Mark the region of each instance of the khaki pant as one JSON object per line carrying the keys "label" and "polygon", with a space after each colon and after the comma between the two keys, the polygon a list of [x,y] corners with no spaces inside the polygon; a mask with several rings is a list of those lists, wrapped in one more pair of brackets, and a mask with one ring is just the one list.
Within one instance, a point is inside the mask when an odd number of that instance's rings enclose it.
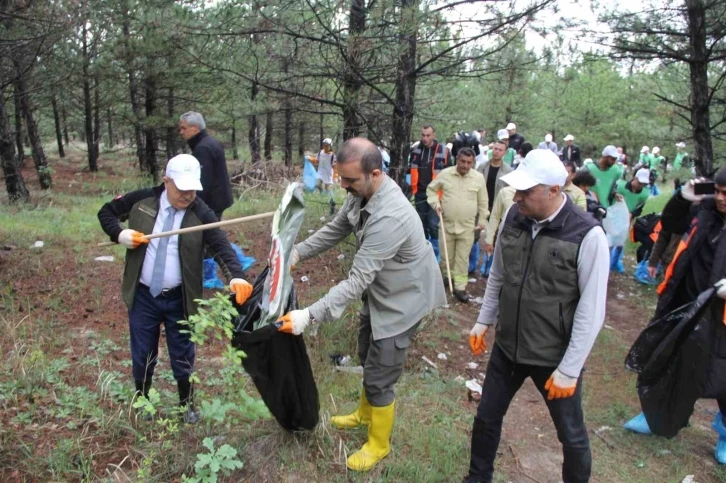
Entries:
{"label": "khaki pant", "polygon": [[[448,252],[449,262],[451,269],[453,282],[455,290],[465,290],[468,282],[468,273],[469,257],[474,241],[474,235],[473,228],[462,234],[456,235],[448,233],[441,226],[439,236],[446,239],[446,248]],[[441,261],[440,265],[445,276],[446,276],[446,265],[444,248],[443,244],[440,244]]]}

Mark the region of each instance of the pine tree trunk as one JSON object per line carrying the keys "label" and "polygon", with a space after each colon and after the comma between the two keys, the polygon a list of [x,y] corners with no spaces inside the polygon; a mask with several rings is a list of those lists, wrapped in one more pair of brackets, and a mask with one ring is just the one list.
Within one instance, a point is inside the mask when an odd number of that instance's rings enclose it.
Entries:
{"label": "pine tree trunk", "polygon": [[117,143],[114,142],[114,135],[112,125],[112,111],[110,107],[109,107],[106,114],[107,116],[107,121],[108,149],[112,149]]}
{"label": "pine tree trunk", "polygon": [[237,147],[236,124],[236,119],[232,117],[231,143],[232,147],[232,158],[236,160],[239,159],[238,147]]}
{"label": "pine tree trunk", "polygon": [[273,124],[273,115],[272,111],[267,111],[266,116],[265,138],[264,143],[264,151],[265,159],[269,162],[272,158],[272,146]]}
{"label": "pine tree trunk", "polygon": [[[319,146],[322,146],[322,142],[325,138],[324,137],[324,115],[322,112],[320,113],[319,130]],[[321,111],[324,107],[321,103]]]}
{"label": "pine tree trunk", "polygon": [[155,184],[158,178],[158,171],[157,154],[158,148],[155,130],[149,119],[153,119],[156,107],[155,88],[155,80],[148,75],[144,80],[145,96],[145,113],[147,122],[144,129],[145,145],[145,159],[146,171],[152,178]]}
{"label": "pine tree trunk", "polygon": [[167,113],[169,120],[169,125],[166,130],[166,139],[167,159],[170,159],[178,153],[176,133],[176,126],[174,110],[175,110],[174,95],[174,88],[170,86],[167,99]]}
{"label": "pine tree trunk", "polygon": [[344,140],[360,135],[359,100],[359,93],[363,83],[360,77],[360,59],[362,44],[359,37],[365,30],[366,16],[367,9],[365,0],[351,0],[349,19],[349,35],[347,43],[348,53],[343,73],[343,94],[344,106],[342,110],[344,123],[343,136]]}
{"label": "pine tree trunk", "polygon": [[69,146],[69,140],[68,127],[65,103],[61,103],[61,114],[63,125],[63,132],[65,144],[65,146]]}
{"label": "pine tree trunk", "polygon": [[300,120],[298,130],[298,154],[300,159],[302,159],[304,155],[305,141],[305,122]]}
{"label": "pine tree trunk", "polygon": [[94,75],[94,121],[93,142],[95,158],[96,158],[97,162],[100,154],[100,144],[102,136],[101,131],[100,106],[100,93],[98,77]]}
{"label": "pine tree trunk", "polygon": [[21,96],[17,82],[14,85],[14,111],[15,133],[15,141],[17,152],[18,166],[22,167],[24,165],[25,157],[23,138],[24,138],[23,132],[22,111],[21,102],[20,100]]}
{"label": "pine tree trunk", "polygon": [[288,96],[285,101],[284,114],[284,162],[287,167],[290,167],[292,163],[292,107],[291,100]]}
{"label": "pine tree trunk", "polygon": [[[256,113],[254,112],[248,116],[248,141],[252,163],[259,162],[260,158],[259,126]],[[254,110],[255,108],[255,104],[259,89],[257,83],[253,82],[250,93],[250,100]]]}
{"label": "pine tree trunk", "polygon": [[690,51],[690,85],[691,91],[690,116],[693,133],[695,157],[694,163],[699,174],[703,176],[709,176],[712,169],[713,155],[713,148],[710,127],[709,107],[710,101],[710,92],[708,80],[709,49],[707,45],[705,5],[702,0],[685,0],[688,20]]}
{"label": "pine tree trunk", "polygon": [[146,169],[145,162],[144,147],[141,124],[142,115],[140,103],[138,97],[137,81],[132,62],[132,53],[130,47],[130,25],[129,12],[124,10],[123,14],[122,29],[124,42],[124,50],[127,66],[127,75],[129,83],[129,87],[130,101],[133,115],[134,139],[136,146],[136,151],[140,169],[143,173]]}
{"label": "pine tree trunk", "polygon": [[84,20],[82,30],[82,53],[83,57],[82,72],[82,85],[84,109],[84,123],[85,137],[87,146],[89,171],[94,172],[98,171],[96,151],[94,147],[93,120],[93,110],[91,94],[91,87],[89,71],[89,65],[90,61],[89,57],[87,24]]}
{"label": "pine tree trunk", "polygon": [[57,103],[55,92],[53,92],[51,96],[51,102],[53,114],[55,131],[59,157],[61,158],[65,158],[61,128],[60,123],[60,116],[58,108]]}
{"label": "pine tree trunk", "polygon": [[414,102],[416,83],[416,63],[418,12],[418,0],[401,0],[401,20],[400,25],[401,31],[398,64],[398,70],[396,81],[395,107],[393,113],[391,144],[391,161],[388,174],[400,185],[405,177],[406,160],[409,150],[409,142],[414,113]]}
{"label": "pine tree trunk", "polygon": [[17,75],[17,80],[18,92],[20,95],[20,102],[27,133],[32,149],[32,154],[41,189],[49,189],[52,183],[51,176],[47,165],[47,161],[39,134],[36,122],[31,109],[26,85],[25,74],[17,61],[15,61],[15,67]]}
{"label": "pine tree trunk", "polygon": [[29,201],[30,197],[29,192],[25,184],[19,164],[15,154],[13,134],[11,128],[6,108],[4,95],[0,91],[0,163],[2,163],[2,169],[8,195],[10,202],[23,201]]}

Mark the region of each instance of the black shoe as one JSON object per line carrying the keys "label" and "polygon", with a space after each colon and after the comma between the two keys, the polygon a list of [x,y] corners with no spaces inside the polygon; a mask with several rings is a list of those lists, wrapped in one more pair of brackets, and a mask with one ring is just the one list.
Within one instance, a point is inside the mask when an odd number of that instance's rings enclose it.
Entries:
{"label": "black shoe", "polygon": [[187,405],[186,409],[183,415],[183,419],[185,423],[190,424],[195,424],[199,422],[200,418],[199,412],[195,410],[194,406],[190,404],[191,405]]}
{"label": "black shoe", "polygon": [[454,290],[454,294],[457,300],[462,303],[468,303],[470,300],[471,296],[464,290]]}

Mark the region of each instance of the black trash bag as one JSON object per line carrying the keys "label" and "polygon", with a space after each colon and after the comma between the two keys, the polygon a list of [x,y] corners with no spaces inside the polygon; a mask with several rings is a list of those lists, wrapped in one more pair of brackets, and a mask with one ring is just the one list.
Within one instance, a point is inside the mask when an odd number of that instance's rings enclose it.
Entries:
{"label": "black trash bag", "polygon": [[[260,317],[260,305],[264,284],[269,268],[268,266],[256,279],[253,285],[253,291],[247,302],[241,306],[236,304],[233,295],[231,301],[240,314],[234,321],[235,326],[232,342],[233,347],[244,351],[247,356],[242,361],[243,367],[252,379],[268,409],[284,429],[290,431],[314,429],[319,420],[319,404],[318,393],[303,336],[297,336],[279,332],[273,323],[252,331],[254,324]],[[293,285],[289,296],[287,311],[296,310],[297,304],[295,290]]]}
{"label": "black trash bag", "polygon": [[694,302],[678,308],[662,317],[651,322],[641,334],[631,348],[626,359],[626,368],[638,372],[637,388],[642,410],[653,434],[671,438],[687,425],[697,399],[703,396],[707,380],[711,355],[711,341],[713,325],[710,308],[715,289],[711,288],[702,293]]}

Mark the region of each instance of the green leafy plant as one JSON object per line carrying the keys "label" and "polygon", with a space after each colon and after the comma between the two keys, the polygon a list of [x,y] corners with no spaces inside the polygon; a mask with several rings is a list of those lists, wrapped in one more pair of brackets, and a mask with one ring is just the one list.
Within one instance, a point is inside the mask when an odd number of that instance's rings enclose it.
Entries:
{"label": "green leafy plant", "polygon": [[191,477],[182,474],[182,480],[186,483],[216,483],[220,472],[228,477],[233,470],[243,468],[243,463],[237,457],[237,450],[226,444],[215,450],[213,439],[208,437],[203,440],[203,445],[210,451],[207,453],[201,453],[197,455],[197,460],[194,467],[195,471],[195,475]]}

